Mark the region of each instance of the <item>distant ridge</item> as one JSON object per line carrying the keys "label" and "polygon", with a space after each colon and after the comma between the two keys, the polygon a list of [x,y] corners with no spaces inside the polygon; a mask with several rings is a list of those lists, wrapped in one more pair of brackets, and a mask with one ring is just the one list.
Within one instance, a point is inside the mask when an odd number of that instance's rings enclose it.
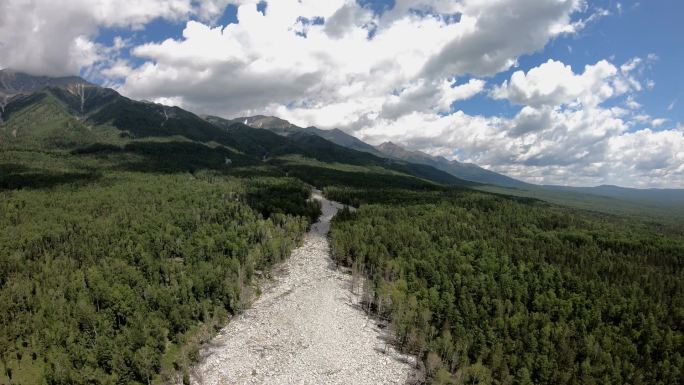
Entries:
{"label": "distant ridge", "polygon": [[[272,116],[257,115],[250,117],[240,117],[230,121],[239,122],[254,128],[260,128],[267,129],[283,136],[289,136],[294,134],[303,132],[321,137],[341,146],[356,150],[370,153],[377,156],[384,156],[377,149],[361,140],[338,129],[324,130],[312,126],[308,127],[301,127],[293,124],[288,121]],[[216,117],[207,117],[209,119]]]}
{"label": "distant ridge", "polygon": [[[231,121],[238,122],[251,127],[256,128],[265,129],[269,129],[273,131],[278,130],[282,130],[284,133],[291,129],[296,130],[300,128],[289,122],[285,120],[271,116],[257,115],[250,117],[243,117],[234,119],[230,119]],[[208,119],[215,118],[210,116],[209,116]]]}
{"label": "distant ridge", "polygon": [[[304,132],[324,138],[336,144],[355,150],[367,152],[381,157],[430,166],[450,174],[460,179],[478,183],[491,184],[507,187],[522,188],[527,187],[528,184],[506,176],[482,168],[477,165],[448,160],[442,157],[435,157],[419,151],[410,151],[391,142],[387,142],[375,147],[339,129],[324,130],[314,127],[305,128],[294,125],[286,120],[271,116],[258,115],[249,117],[241,117],[230,120],[256,128],[268,129],[280,135],[287,136]],[[217,117],[205,117],[210,121]]]}
{"label": "distant ridge", "polygon": [[612,185],[601,185],[593,187],[577,187],[549,185],[544,185],[545,188],[560,191],[568,191],[595,195],[637,202],[646,202],[654,204],[676,204],[684,206],[684,189],[639,188],[629,188]]}
{"label": "distant ridge", "polygon": [[530,186],[529,184],[492,171],[490,171],[471,163],[463,163],[453,160],[449,160],[440,156],[432,156],[420,151],[410,151],[392,142],[386,142],[375,147],[382,153],[391,158],[417,163],[429,165],[463,179],[479,183],[490,184],[515,188],[524,188]]}

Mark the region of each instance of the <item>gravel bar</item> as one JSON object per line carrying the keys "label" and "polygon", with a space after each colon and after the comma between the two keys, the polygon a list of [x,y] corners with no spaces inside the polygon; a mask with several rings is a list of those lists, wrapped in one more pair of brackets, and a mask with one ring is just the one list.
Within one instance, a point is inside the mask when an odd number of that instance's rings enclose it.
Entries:
{"label": "gravel bar", "polygon": [[323,214],[306,235],[303,246],[293,251],[291,257],[276,269],[276,278],[248,310],[232,319],[213,340],[202,348],[200,362],[191,370],[191,383],[205,385],[232,384],[356,384],[404,384],[412,378],[415,365],[415,357],[401,354],[388,344],[383,331],[359,307],[359,298],[350,291],[351,277],[336,268],[331,258],[328,237],[331,219],[342,205],[327,200],[316,190],[312,197],[321,201]]}

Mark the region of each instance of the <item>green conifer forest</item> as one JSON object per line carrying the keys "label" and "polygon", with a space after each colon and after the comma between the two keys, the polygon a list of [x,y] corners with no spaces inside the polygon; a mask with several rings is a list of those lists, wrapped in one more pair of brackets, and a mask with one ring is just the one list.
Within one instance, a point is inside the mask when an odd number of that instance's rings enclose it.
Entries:
{"label": "green conifer forest", "polygon": [[333,220],[332,243],[335,260],[368,281],[361,287],[368,310],[387,322],[399,346],[419,356],[432,383],[441,384],[678,384],[684,383],[684,239],[681,227],[666,226],[554,206],[543,202],[460,190],[429,192],[411,190],[329,187],[325,193],[332,199],[359,206],[357,211],[344,210]]}

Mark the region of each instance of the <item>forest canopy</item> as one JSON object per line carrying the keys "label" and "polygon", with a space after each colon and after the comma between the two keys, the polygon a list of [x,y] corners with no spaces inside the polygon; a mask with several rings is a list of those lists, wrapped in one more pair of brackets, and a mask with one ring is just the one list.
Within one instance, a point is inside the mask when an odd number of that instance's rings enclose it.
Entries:
{"label": "forest canopy", "polygon": [[436,384],[684,384],[684,240],[681,227],[667,227],[554,206],[538,201],[460,190],[430,192],[398,189],[370,189],[329,186],[325,191],[328,198],[359,206],[358,211],[342,210],[334,220],[331,233],[334,258],[340,264],[351,267],[354,273],[368,279],[362,289],[367,309],[387,321],[398,345],[421,358],[429,378]]}
{"label": "forest canopy", "polygon": [[135,384],[163,380],[167,383],[177,371],[184,372],[197,354],[197,346],[225,322],[228,316],[242,310],[256,291],[254,275],[267,273],[272,265],[286,258],[321,208],[309,200],[310,187],[293,178],[255,176],[237,178],[210,171],[168,174],[112,171],[96,172],[102,160],[49,153],[14,154],[1,165],[4,172],[0,182],[0,319],[0,384]]}

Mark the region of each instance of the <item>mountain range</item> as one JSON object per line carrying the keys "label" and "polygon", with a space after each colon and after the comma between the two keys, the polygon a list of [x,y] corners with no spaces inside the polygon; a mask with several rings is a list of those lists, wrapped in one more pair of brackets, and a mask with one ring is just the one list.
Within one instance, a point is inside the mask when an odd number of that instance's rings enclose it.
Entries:
{"label": "mountain range", "polygon": [[232,166],[264,165],[284,167],[284,163],[293,163],[292,156],[330,164],[349,164],[404,179],[409,183],[424,183],[469,186],[474,184],[429,166],[385,158],[339,145],[311,132],[300,132],[286,137],[265,129],[253,128],[239,122],[217,118],[203,118],[180,108],[129,99],[110,89],[97,86],[75,77],[54,79],[39,77],[32,80],[30,75],[2,71],[3,122],[0,126],[0,149],[57,149],[89,153],[131,152],[137,154],[153,155],[160,158],[165,150],[183,153],[184,162],[179,162],[175,154],[166,154],[168,165],[182,165],[189,169],[206,167],[223,168],[228,158]]}
{"label": "mountain range", "polygon": [[[0,148],[54,148],[82,152],[127,152],[156,157],[156,165],[163,168],[181,167],[189,169],[207,167],[223,168],[228,158],[233,166],[262,165],[277,166],[289,173],[299,169],[302,176],[313,177],[302,171],[311,160],[327,167],[353,166],[394,178],[402,178],[407,183],[431,183],[480,189],[484,191],[529,197],[601,211],[612,211],[605,208],[618,207],[621,212],[634,213],[648,211],[658,213],[684,215],[684,189],[636,189],[613,186],[582,187],[546,186],[531,184],[470,164],[409,150],[391,142],[373,146],[339,129],[325,130],[314,127],[300,127],[280,118],[262,115],[229,119],[213,116],[200,116],[180,108],[126,98],[114,90],[98,86],[76,76],[55,78],[31,75],[9,70],[0,70]],[[174,158],[164,152],[174,152]]]}
{"label": "mountain range", "polygon": [[[288,137],[297,134],[306,133],[316,135],[344,147],[365,152],[381,157],[430,166],[462,179],[477,183],[492,184],[509,187],[522,187],[528,184],[509,177],[490,171],[473,164],[447,160],[443,157],[435,157],[419,151],[410,151],[391,142],[387,142],[377,146],[373,146],[361,140],[338,129],[325,130],[314,127],[300,127],[280,118],[270,116],[256,115],[258,116],[236,118],[230,121],[239,122],[254,128],[268,129],[280,135]],[[216,121],[216,117],[208,116],[207,120]]]}
{"label": "mountain range", "polygon": [[[447,173],[461,179],[479,184],[475,188],[493,192],[536,198],[562,204],[568,204],[582,208],[604,210],[604,207],[617,207],[628,212],[641,211],[645,208],[667,215],[666,211],[673,209],[679,214],[684,214],[684,189],[641,189],[604,185],[592,187],[582,187],[530,184],[484,168],[471,163],[464,163],[438,156],[433,156],[420,151],[412,151],[392,142],[387,142],[373,146],[339,129],[325,130],[314,127],[300,127],[277,117],[259,115],[232,119],[233,122],[239,122],[254,128],[267,129],[284,136],[290,137],[297,134],[306,133],[317,135],[341,146],[391,159],[429,166]],[[205,117],[212,122],[221,118]]]}

